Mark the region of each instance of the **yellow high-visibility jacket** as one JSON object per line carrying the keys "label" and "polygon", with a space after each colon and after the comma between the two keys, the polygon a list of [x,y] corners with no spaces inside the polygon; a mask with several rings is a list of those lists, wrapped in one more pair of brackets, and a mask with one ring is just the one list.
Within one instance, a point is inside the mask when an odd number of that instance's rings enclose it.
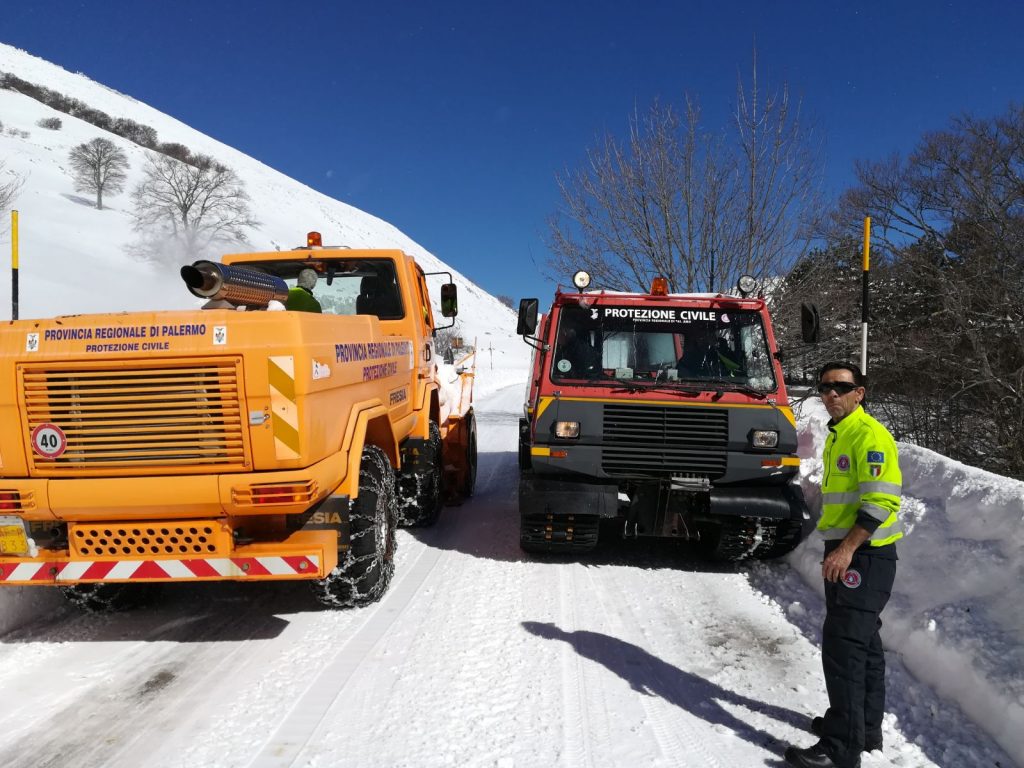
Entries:
{"label": "yellow high-visibility jacket", "polygon": [[868,543],[875,548],[895,542],[903,536],[899,515],[902,480],[895,441],[887,429],[859,407],[837,423],[829,425],[829,434],[823,451],[822,514],[817,526],[826,540],[841,540],[856,523],[872,533]]}

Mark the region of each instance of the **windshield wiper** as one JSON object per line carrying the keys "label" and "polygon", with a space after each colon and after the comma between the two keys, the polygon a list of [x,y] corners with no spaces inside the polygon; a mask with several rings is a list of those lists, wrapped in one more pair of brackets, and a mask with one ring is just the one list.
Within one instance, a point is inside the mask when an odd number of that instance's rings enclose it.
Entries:
{"label": "windshield wiper", "polygon": [[710,382],[727,389],[763,399],[767,398],[767,392],[762,391],[745,384],[735,382],[725,379],[715,379]]}
{"label": "windshield wiper", "polygon": [[[703,391],[714,391],[717,389],[725,389],[738,392],[762,399],[766,398],[768,393],[745,384],[732,381],[727,379],[716,378],[714,379],[684,379],[689,383],[697,384],[701,386]],[[704,385],[714,385],[713,387]]]}
{"label": "windshield wiper", "polygon": [[637,383],[624,383],[612,390],[618,392],[629,392],[631,393],[643,391],[657,390],[677,394],[695,396],[700,395],[700,390],[696,390],[688,388],[668,386],[670,385],[655,382],[645,383],[635,382]]}

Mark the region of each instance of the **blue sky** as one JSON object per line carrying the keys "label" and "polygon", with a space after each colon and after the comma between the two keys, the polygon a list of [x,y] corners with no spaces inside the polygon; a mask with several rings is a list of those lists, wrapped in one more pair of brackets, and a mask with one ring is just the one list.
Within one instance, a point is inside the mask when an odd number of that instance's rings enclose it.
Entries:
{"label": "blue sky", "polygon": [[[825,136],[826,187],[837,193],[851,183],[854,159],[878,159],[909,150],[924,131],[943,128],[954,114],[994,115],[1024,98],[1024,4],[978,0],[974,2],[703,2],[533,2],[249,2],[61,2],[34,0],[5,7],[0,39],[129,94],[337,199],[386,219],[493,294],[548,297],[555,286],[545,276],[547,219],[559,203],[554,174],[579,165],[599,134],[623,131],[630,111],[658,99],[678,103],[686,92],[698,97],[708,126],[724,125],[734,104],[737,76],[748,75],[755,39],[762,83],[788,83]],[[296,222],[296,242],[319,222]]]}

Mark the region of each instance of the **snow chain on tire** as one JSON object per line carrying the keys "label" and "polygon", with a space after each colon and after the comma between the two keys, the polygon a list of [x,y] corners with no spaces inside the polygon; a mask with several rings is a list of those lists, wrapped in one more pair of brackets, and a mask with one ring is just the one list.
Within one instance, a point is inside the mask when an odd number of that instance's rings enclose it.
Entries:
{"label": "snow chain on tire", "polygon": [[363,448],[359,475],[359,495],[352,503],[350,513],[350,543],[347,552],[339,552],[339,565],[323,580],[312,583],[314,594],[326,606],[338,608],[363,606],[377,601],[386,591],[394,572],[395,533],[397,522],[397,513],[394,472],[385,452],[376,446],[369,445]]}
{"label": "snow chain on tire", "polygon": [[422,450],[424,460],[418,471],[400,472],[398,476],[398,521],[400,526],[414,526],[425,527],[433,525],[438,520],[443,503],[442,474],[442,441],[439,427],[435,421],[429,421],[429,437]]}

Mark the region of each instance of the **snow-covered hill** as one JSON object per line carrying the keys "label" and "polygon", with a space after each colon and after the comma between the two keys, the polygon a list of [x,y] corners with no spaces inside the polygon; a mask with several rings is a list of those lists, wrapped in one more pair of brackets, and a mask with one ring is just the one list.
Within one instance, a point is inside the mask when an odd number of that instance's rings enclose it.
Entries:
{"label": "snow-covered hill", "polygon": [[[131,228],[129,192],[141,178],[145,157],[151,151],[12,90],[0,90],[0,162],[26,180],[15,202],[20,216],[20,314],[22,318],[98,311],[185,308],[196,305],[174,269],[141,263],[129,256],[124,248],[136,238]],[[415,256],[427,271],[452,270],[447,264],[391,224],[344,203],[334,200],[134,99],[12,47],[0,43],[0,70],[79,100],[114,117],[127,118],[156,129],[160,142],[177,142],[197,153],[208,155],[234,170],[245,183],[259,227],[250,232],[251,247],[231,250],[286,250],[304,244],[307,230],[320,230],[326,243],[360,247],[399,248]],[[525,367],[526,348],[514,334],[515,320],[512,311],[453,269],[460,291],[460,326],[466,340],[478,339],[481,347],[492,347],[499,363]],[[110,140],[126,153],[130,163],[125,193],[105,198],[105,210],[95,210],[91,196],[76,193],[67,167],[70,148],[99,136]],[[10,282],[0,279],[0,317],[10,317]],[[9,252],[8,212],[4,211],[0,239],[5,260]],[[63,122],[59,131],[37,126],[39,119],[55,117]]]}

